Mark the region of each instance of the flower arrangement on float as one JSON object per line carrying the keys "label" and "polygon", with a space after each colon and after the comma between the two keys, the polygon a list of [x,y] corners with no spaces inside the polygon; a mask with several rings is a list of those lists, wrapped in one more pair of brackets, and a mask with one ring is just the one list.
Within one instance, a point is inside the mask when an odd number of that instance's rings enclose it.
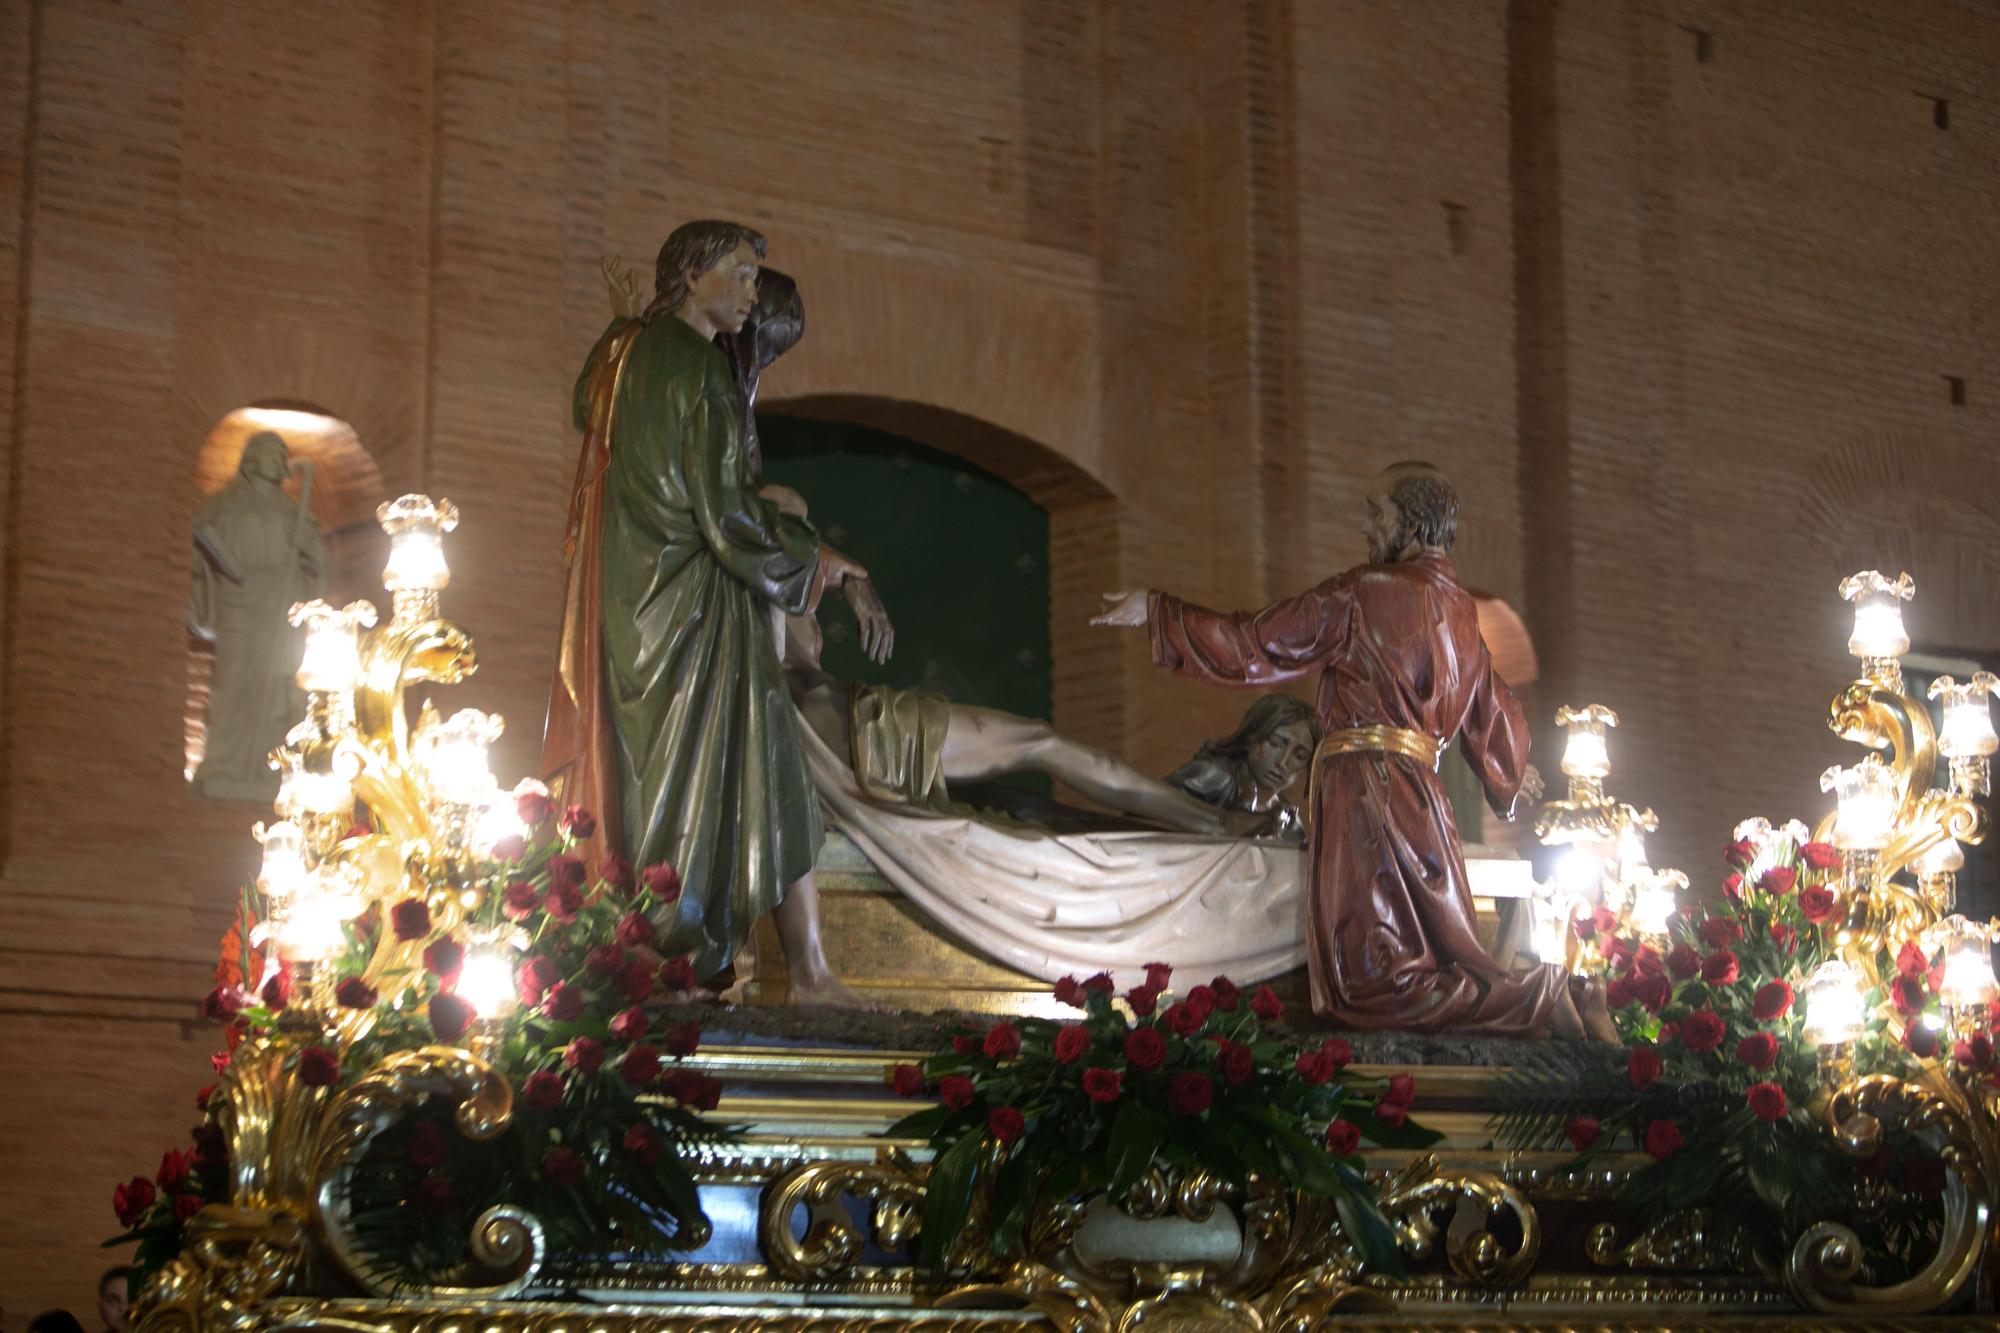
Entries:
{"label": "flower arrangement on float", "polygon": [[1352,1050],[1341,1037],[1305,1044],[1279,1027],[1284,1004],[1268,985],[1246,994],[1224,976],[1173,995],[1170,966],[1154,962],[1119,1004],[1110,974],[1058,981],[1054,998],[1080,1012],[1076,1021],[1022,1019],[964,1032],[922,1063],[893,1065],[887,1080],[904,1097],[935,1095],[940,1104],[912,1113],[885,1132],[890,1137],[927,1139],[935,1156],[924,1201],[922,1261],[937,1268],[980,1203],[988,1250],[997,1255],[1018,1245],[1040,1204],[1100,1193],[1122,1201],[1156,1168],[1182,1180],[1204,1173],[1244,1196],[1256,1179],[1333,1200],[1344,1230],[1369,1266],[1399,1272],[1402,1253],[1365,1174],[1362,1143],[1415,1150],[1441,1137],[1409,1118],[1416,1085],[1412,1076],[1362,1077],[1352,1070]]}
{"label": "flower arrangement on float", "polygon": [[[132,1292],[187,1251],[198,1227],[233,1227],[253,1199],[275,1237],[316,1216],[351,1278],[377,1289],[500,1267],[524,1282],[534,1266],[507,1247],[603,1248],[654,1258],[708,1236],[689,1160],[733,1133],[705,1116],[718,1106],[719,1082],[688,1065],[702,1034],[650,1002],[693,990],[690,960],[660,954],[652,918],[680,898],[680,877],[667,863],[635,869],[612,853],[590,866],[581,852],[597,823],[581,806],[562,807],[533,779],[502,791],[487,764],[501,719],[468,708],[444,720],[427,703],[410,729],[401,692],[413,680],[456,682],[473,669],[469,639],[437,615],[437,594],[447,581],[439,537],[457,522],[450,504],[406,496],[379,511],[393,541],[386,581],[397,613],[379,629],[372,606],[298,605],[292,620],[307,630],[300,680],[308,713],[272,757],[281,779],[275,823],[257,826],[263,864],[227,938],[203,1015],[223,1025],[227,1048],[213,1058],[219,1083],[200,1092],[192,1145],[169,1151],[154,1178],[136,1176],[113,1192],[121,1233],[106,1245],[136,1242]],[[267,1161],[232,1160],[239,1139]]]}

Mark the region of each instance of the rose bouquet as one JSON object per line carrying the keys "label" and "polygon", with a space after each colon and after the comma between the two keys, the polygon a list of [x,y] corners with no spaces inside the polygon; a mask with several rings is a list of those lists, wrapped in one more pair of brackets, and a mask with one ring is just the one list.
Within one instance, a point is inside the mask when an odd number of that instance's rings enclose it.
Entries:
{"label": "rose bouquet", "polygon": [[1358,1151],[1362,1141],[1398,1148],[1424,1147],[1440,1137],[1408,1118],[1415,1089],[1412,1077],[1362,1078],[1349,1073],[1350,1045],[1339,1037],[1305,1046],[1276,1027],[1284,1007],[1268,986],[1246,996],[1224,976],[1171,997],[1169,967],[1153,963],[1119,1008],[1109,974],[1058,982],[1055,998],[1081,1012],[1075,1022],[1023,1019],[956,1036],[949,1051],[889,1070],[890,1082],[905,1097],[934,1092],[940,1103],[910,1115],[887,1131],[890,1136],[928,1139],[934,1153],[922,1227],[922,1262],[936,1268],[969,1216],[983,1171],[990,1173],[989,1241],[996,1254],[1020,1242],[1037,1201],[1102,1191],[1120,1199],[1153,1165],[1209,1173],[1246,1190],[1253,1176],[1333,1199],[1348,1234],[1371,1264],[1394,1268],[1400,1253],[1364,1176]]}
{"label": "rose bouquet", "polygon": [[[575,806],[559,814],[545,794],[530,788],[519,797],[519,813],[532,836],[509,840],[471,867],[470,905],[448,931],[433,916],[434,901],[408,897],[347,926],[343,948],[321,965],[308,997],[293,967],[264,961],[257,924],[269,907],[253,891],[224,954],[223,979],[204,1001],[204,1013],[224,1023],[230,1050],[215,1057],[218,1071],[247,1051],[272,1052],[307,1087],[337,1088],[395,1054],[437,1043],[462,1044],[477,1027],[481,1048],[515,1088],[513,1122],[501,1139],[473,1144],[453,1128],[448,1106],[427,1105],[376,1139],[358,1167],[349,1212],[362,1247],[419,1277],[437,1276],[462,1262],[472,1219],[489,1207],[511,1203],[538,1215],[554,1246],[582,1249],[613,1242],[622,1252],[657,1255],[705,1236],[707,1227],[685,1156],[690,1148],[732,1137],[704,1116],[718,1105],[719,1083],[682,1063],[700,1044],[697,1025],[673,1022],[647,1001],[691,990],[690,961],[658,954],[651,913],[679,898],[679,876],[665,863],[637,871],[613,855],[588,868],[576,847],[595,830],[591,814]],[[139,1209],[142,1179],[120,1187],[120,1220],[141,1244],[137,1266],[144,1270],[179,1252],[180,1226],[198,1207],[187,1199],[223,1200],[221,1134],[206,1123],[190,1156],[198,1189],[174,1191],[169,1218],[163,1193]],[[384,930],[409,947],[421,964],[393,976],[366,973]],[[502,995],[471,996],[473,974]],[[314,998],[332,1010],[310,1017],[300,1011]]]}

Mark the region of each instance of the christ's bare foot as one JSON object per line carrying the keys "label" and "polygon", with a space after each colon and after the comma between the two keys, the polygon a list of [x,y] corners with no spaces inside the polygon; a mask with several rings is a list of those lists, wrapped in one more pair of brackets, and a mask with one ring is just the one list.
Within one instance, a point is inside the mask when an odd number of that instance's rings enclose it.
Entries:
{"label": "christ's bare foot", "polygon": [[789,998],[792,1005],[852,1009],[870,1012],[884,1012],[882,1006],[865,998],[829,974],[812,980],[790,979]]}
{"label": "christ's bare foot", "polygon": [[1601,981],[1593,979],[1586,983],[1579,1010],[1586,1035],[1593,1040],[1614,1045],[1622,1044],[1622,1039],[1609,1013],[1605,990]]}

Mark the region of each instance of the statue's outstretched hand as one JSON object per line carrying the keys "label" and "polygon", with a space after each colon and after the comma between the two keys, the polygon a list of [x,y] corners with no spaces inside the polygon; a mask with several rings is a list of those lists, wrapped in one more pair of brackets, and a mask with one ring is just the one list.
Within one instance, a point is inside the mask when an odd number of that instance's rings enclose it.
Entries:
{"label": "statue's outstretched hand", "polygon": [[1148,591],[1141,589],[1102,594],[1103,606],[1099,614],[1090,620],[1092,626],[1143,628],[1148,622],[1150,597]]}
{"label": "statue's outstretched hand", "polygon": [[640,291],[635,273],[616,254],[602,257],[600,269],[606,284],[614,317],[635,318],[644,308],[645,300]]}
{"label": "statue's outstretched hand", "polygon": [[884,606],[871,581],[864,576],[844,579],[841,587],[860,628],[862,650],[877,665],[887,663],[893,650],[894,631]]}
{"label": "statue's outstretched hand", "polygon": [[1544,779],[1535,765],[1531,763],[1526,766],[1518,793],[1517,810],[1540,803],[1545,794]]}

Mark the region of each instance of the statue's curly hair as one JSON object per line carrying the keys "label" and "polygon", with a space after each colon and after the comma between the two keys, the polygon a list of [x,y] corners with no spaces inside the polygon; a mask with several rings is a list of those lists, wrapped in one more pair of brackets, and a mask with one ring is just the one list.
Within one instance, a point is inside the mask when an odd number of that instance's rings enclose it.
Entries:
{"label": "statue's curly hair", "polygon": [[767,242],[762,234],[742,224],[724,220],[705,219],[684,223],[672,232],[660,250],[656,264],[656,294],[646,317],[671,311],[687,298],[691,279],[708,271],[740,244],[749,244],[761,262],[767,252]]}
{"label": "statue's curly hair", "polygon": [[1386,497],[1397,507],[1404,536],[1408,540],[1449,551],[1455,543],[1459,503],[1455,488],[1434,465],[1420,460],[1396,463],[1383,471],[1383,476],[1390,479]]}

